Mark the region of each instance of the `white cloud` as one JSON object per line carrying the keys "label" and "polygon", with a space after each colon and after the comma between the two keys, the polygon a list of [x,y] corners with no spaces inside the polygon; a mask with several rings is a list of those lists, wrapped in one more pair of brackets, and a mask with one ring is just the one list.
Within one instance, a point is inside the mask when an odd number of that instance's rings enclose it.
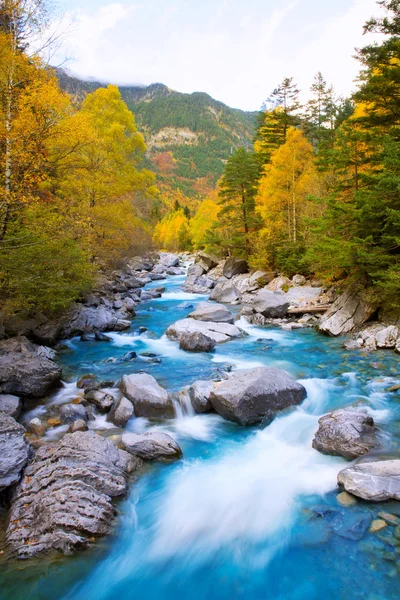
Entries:
{"label": "white cloud", "polygon": [[203,91],[233,106],[251,110],[257,110],[275,86],[286,76],[294,76],[302,89],[308,89],[316,72],[320,69],[328,81],[332,82],[340,94],[350,94],[359,66],[352,57],[355,46],[364,45],[362,27],[366,19],[377,12],[376,0],[352,0],[346,10],[328,12],[326,17],[316,17],[310,0],[283,0],[278,8],[268,0],[250,2],[245,16],[241,0],[221,0],[212,15],[206,5],[192,4],[185,0],[163,3],[158,0],[146,0],[145,4],[129,5],[113,3],[94,11],[82,9],[76,15],[76,25],[70,36],[69,49],[76,59],[69,68],[81,75],[119,83],[149,83],[160,81],[182,92]]}

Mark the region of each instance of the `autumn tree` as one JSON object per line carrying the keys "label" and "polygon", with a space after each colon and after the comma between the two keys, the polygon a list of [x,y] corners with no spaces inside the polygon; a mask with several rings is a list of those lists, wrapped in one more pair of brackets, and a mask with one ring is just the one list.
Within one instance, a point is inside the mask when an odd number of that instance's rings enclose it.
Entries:
{"label": "autumn tree", "polygon": [[204,249],[208,243],[208,233],[212,228],[213,226],[217,226],[218,220],[218,215],[220,208],[217,202],[217,193],[215,192],[201,202],[196,213],[190,222],[190,235],[194,249]]}
{"label": "autumn tree", "polygon": [[314,150],[301,131],[291,128],[288,132],[286,143],[272,154],[271,162],[265,166],[260,182],[256,199],[257,212],[261,216],[263,224],[260,234],[260,239],[257,259],[267,265],[274,268],[290,268],[290,261],[295,262],[296,255],[304,251],[304,243],[307,236],[307,217],[312,214],[312,205],[309,201],[309,197],[318,191],[318,178],[314,160]]}
{"label": "autumn tree", "polygon": [[153,237],[154,244],[161,249],[169,251],[178,251],[189,250],[191,247],[190,226],[189,221],[184,212],[183,209],[179,209],[166,215],[155,227]]}

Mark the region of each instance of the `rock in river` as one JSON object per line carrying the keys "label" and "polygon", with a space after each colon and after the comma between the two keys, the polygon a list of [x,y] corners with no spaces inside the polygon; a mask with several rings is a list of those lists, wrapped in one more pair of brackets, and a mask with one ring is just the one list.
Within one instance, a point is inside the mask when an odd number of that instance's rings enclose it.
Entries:
{"label": "rock in river", "polygon": [[180,348],[186,351],[191,352],[210,352],[215,347],[216,343],[212,338],[199,331],[194,331],[194,332],[182,334],[180,338]]}
{"label": "rock in river", "polygon": [[25,431],[24,427],[18,423],[9,415],[0,412],[0,492],[20,479],[21,472],[27,463],[29,455],[29,447],[24,437]]}
{"label": "rock in river", "polygon": [[144,434],[126,433],[122,435],[122,445],[125,450],[145,460],[172,459],[180,458],[182,455],[182,450],[175,440],[168,434],[161,432],[149,432]]}
{"label": "rock in river", "polygon": [[285,316],[290,305],[290,304],[281,292],[274,292],[264,288],[258,292],[250,304],[256,312],[261,314],[266,317],[273,318],[280,318]]}
{"label": "rock in river", "polygon": [[205,413],[214,410],[210,402],[210,396],[211,392],[214,388],[214,382],[207,380],[198,380],[191,385],[188,389],[188,392],[191,404],[196,413]]}
{"label": "rock in river", "polygon": [[42,355],[41,347],[28,341],[26,337],[21,337],[0,341],[0,393],[11,394],[26,396],[40,397],[44,396],[51,387],[60,382],[61,376],[61,368],[51,360]]}
{"label": "rock in river", "polygon": [[217,323],[200,321],[190,318],[177,321],[166,330],[166,335],[171,338],[180,340],[183,335],[190,334],[196,332],[200,332],[210,338],[216,343],[223,343],[233,339],[243,337],[246,333],[234,325],[226,323]]}
{"label": "rock in river", "polygon": [[195,311],[191,312],[187,317],[202,321],[219,322],[234,324],[234,317],[230,310],[223,305],[209,302],[200,302],[197,306]]}
{"label": "rock in river", "polygon": [[145,373],[138,373],[140,374],[124,375],[120,384],[120,388],[124,396],[132,402],[134,409],[135,416],[139,417],[158,418],[166,418],[174,416],[174,412],[172,400],[167,391],[158,384],[154,377]]}
{"label": "rock in river", "polygon": [[350,286],[335,302],[321,320],[319,327],[320,331],[328,334],[334,336],[342,335],[351,331],[356,327],[361,325],[371,317],[375,310],[374,306],[364,301],[360,296],[355,286]]}
{"label": "rock in river", "polygon": [[136,459],[130,454],[117,448],[113,442],[90,431],[65,435],[58,443],[52,443],[39,448],[32,462],[25,470],[23,478],[13,494],[7,530],[7,541],[14,557],[25,559],[47,552],[55,551],[70,555],[76,550],[89,546],[94,536],[102,536],[110,533],[114,524],[115,510],[112,504],[112,498],[124,495],[127,490],[129,473],[140,466],[140,459]]}
{"label": "rock in river", "polygon": [[230,281],[225,281],[227,282],[218,283],[215,287],[210,295],[210,300],[217,302],[232,303],[236,302],[241,299],[242,295],[234,283]]}
{"label": "rock in river", "polygon": [[391,499],[400,500],[400,459],[360,463],[342,470],[338,475],[338,484],[348,492],[363,499],[376,502],[389,500]]}
{"label": "rock in river", "polygon": [[126,397],[122,397],[116,401],[110,411],[107,417],[107,421],[112,423],[118,427],[125,427],[125,426],[133,414],[133,404]]}
{"label": "rock in river", "polygon": [[16,419],[19,417],[21,410],[21,402],[19,397],[9,394],[0,394],[0,412],[3,412],[11,416]]}
{"label": "rock in river", "polygon": [[307,395],[305,388],[285,372],[277,368],[259,367],[258,368],[239,370],[220,383],[215,384],[209,399],[216,412],[224,418],[238,423],[242,425],[250,425],[273,417],[276,412],[301,403]]}
{"label": "rock in river", "polygon": [[376,430],[373,419],[364,412],[358,410],[346,409],[340,409],[324,416],[319,419],[319,428],[313,440],[312,445],[318,451],[325,454],[344,457],[351,460],[366,454],[373,448],[377,447],[379,444],[376,437]]}
{"label": "rock in river", "polygon": [[223,269],[223,276],[229,279],[236,275],[247,273],[249,269],[247,261],[243,259],[233,258],[235,257],[229,257],[225,262]]}

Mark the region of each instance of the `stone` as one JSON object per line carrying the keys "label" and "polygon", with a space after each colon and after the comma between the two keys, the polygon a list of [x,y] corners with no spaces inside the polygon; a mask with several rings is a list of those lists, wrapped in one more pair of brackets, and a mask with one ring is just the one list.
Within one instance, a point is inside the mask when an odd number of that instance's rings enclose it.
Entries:
{"label": "stone", "polygon": [[251,303],[251,307],[258,313],[262,314],[265,318],[281,318],[285,316],[290,305],[290,304],[281,293],[276,293],[264,288],[257,293]]}
{"label": "stone", "polygon": [[59,414],[61,422],[65,424],[73,422],[77,420],[83,420],[86,422],[88,419],[88,414],[86,408],[81,404],[74,404],[71,403],[67,404],[61,405]]}
{"label": "stone", "polygon": [[392,514],[384,511],[382,511],[378,513],[378,517],[379,517],[385,521],[390,525],[394,527],[398,526],[400,524],[400,520],[398,516]]}
{"label": "stone", "polygon": [[98,379],[96,375],[92,374],[85,374],[78,380],[76,385],[78,389],[84,389],[93,388],[97,387],[98,383]]}
{"label": "stone", "polygon": [[126,397],[122,397],[116,401],[110,411],[107,417],[107,421],[113,423],[117,427],[125,427],[127,423],[133,414],[133,404]]}
{"label": "stone", "polygon": [[291,280],[287,277],[283,276],[279,276],[275,278],[274,278],[267,286],[270,291],[281,291],[283,287],[284,288],[289,288],[292,284]]}
{"label": "stone", "polygon": [[188,318],[191,318],[202,321],[218,322],[229,323],[234,324],[234,317],[230,310],[223,305],[209,302],[200,302],[197,306],[195,310],[188,315]]}
{"label": "stone", "polygon": [[27,425],[27,430],[35,435],[39,437],[43,437],[45,434],[47,429],[47,425],[38,418],[37,417],[32,419],[31,419]]}
{"label": "stone", "polygon": [[375,337],[376,341],[377,348],[389,348],[387,349],[395,348],[397,341],[399,337],[399,331],[398,327],[394,326],[389,326],[377,333]]}
{"label": "stone", "polygon": [[19,397],[14,395],[8,394],[0,394],[0,411],[7,414],[15,419],[19,417],[21,410],[21,401]]}
{"label": "stone", "polygon": [[211,338],[199,331],[195,331],[190,333],[182,334],[180,338],[180,349],[191,352],[209,352],[215,348],[216,342]]}
{"label": "stone", "polygon": [[346,492],[342,492],[336,496],[336,499],[340,505],[346,507],[353,506],[357,503],[357,499],[353,496],[350,494]]}
{"label": "stone", "polygon": [[283,295],[286,301],[290,303],[291,307],[307,307],[311,304],[313,308],[318,308],[318,300],[322,293],[323,288],[308,286],[296,286],[290,287],[287,292],[284,292]]}
{"label": "stone", "polygon": [[167,275],[175,276],[179,276],[184,274],[184,270],[178,267],[169,267],[166,272]]}
{"label": "stone", "polygon": [[338,477],[338,484],[350,493],[365,500],[376,502],[384,501],[392,499],[396,500],[400,500],[400,459],[387,460],[361,463],[349,467],[339,472]]}
{"label": "stone", "polygon": [[202,252],[201,252],[197,254],[195,261],[198,264],[203,268],[204,272],[208,272],[210,270],[214,268],[219,264],[219,260],[215,257],[209,254]]}
{"label": "stone", "polygon": [[[167,268],[165,265],[159,264],[152,269],[152,274],[157,275],[165,275],[166,273]],[[151,278],[151,273],[150,276]]]}
{"label": "stone", "polygon": [[95,340],[101,342],[110,342],[112,341],[111,338],[103,333],[95,331]]}
{"label": "stone", "polygon": [[210,395],[210,401],[215,411],[224,418],[238,423],[242,425],[249,425],[262,422],[265,417],[271,418],[271,414],[299,404],[307,397],[305,388],[284,371],[273,367],[256,367],[258,368],[240,370],[232,374],[225,380],[215,385]]}
{"label": "stone", "polygon": [[356,286],[352,285],[335,301],[331,307],[322,318],[319,325],[319,330],[324,333],[334,336],[342,335],[348,333],[368,320],[375,311],[375,307],[362,299]]}
{"label": "stone", "polygon": [[94,405],[100,413],[104,413],[108,412],[114,403],[114,398],[112,395],[105,392],[101,390],[91,390],[89,391],[85,391],[84,397],[87,402]]}
{"label": "stone", "polygon": [[213,301],[217,302],[228,303],[233,303],[238,301],[241,299],[242,295],[238,289],[233,282],[227,281],[228,282],[218,283],[212,291],[209,298]]}
{"label": "stone", "polygon": [[340,409],[319,418],[319,428],[315,435],[312,444],[313,448],[324,454],[339,456],[352,460],[366,454],[372,449],[378,447],[379,443],[376,437],[376,430],[373,419],[364,411],[352,409]]}
{"label": "stone", "polygon": [[162,418],[174,417],[174,410],[172,400],[167,391],[158,384],[154,377],[145,373],[129,375],[123,375],[120,385],[121,391],[126,398],[132,402],[134,409],[135,417]]}
{"label": "stone", "polygon": [[204,275],[205,271],[203,267],[199,264],[195,264],[191,266],[190,266],[188,270],[187,277],[185,283],[185,288],[189,291],[195,287],[197,282],[198,278]]}
{"label": "stone", "polygon": [[176,267],[178,266],[180,261],[180,257],[177,255],[170,253],[160,253],[160,255],[159,264],[160,264],[168,268],[172,267]]}
{"label": "stone", "polygon": [[69,427],[68,429],[68,433],[74,433],[78,431],[86,431],[88,430],[88,426],[85,420],[81,419],[72,422]]}
{"label": "stone", "polygon": [[0,341],[0,394],[9,394],[21,396],[43,397],[49,390],[60,382],[62,371],[60,367],[51,360],[40,355],[39,351],[40,347],[30,342],[24,337]]}
{"label": "stone", "polygon": [[67,434],[59,442],[47,444],[38,449],[33,460],[25,470],[23,478],[17,487],[12,498],[6,537],[12,556],[21,559],[25,559],[51,552],[71,554],[77,550],[90,546],[94,538],[112,533],[115,520],[116,509],[112,502],[113,498],[123,496],[127,491],[129,473],[140,467],[141,461],[119,448],[111,441],[90,431]]}
{"label": "stone", "polygon": [[248,264],[246,260],[232,257],[229,257],[225,262],[223,269],[223,276],[230,280],[233,276],[246,273],[249,271]]}
{"label": "stone", "polygon": [[377,520],[373,520],[370,526],[369,531],[371,533],[375,533],[387,527],[387,523],[384,520],[380,519],[375,519]]}
{"label": "stone", "polygon": [[151,260],[140,258],[142,257],[135,257],[130,261],[129,266],[133,271],[151,271],[154,265],[154,264]]}
{"label": "stone", "polygon": [[292,277],[292,283],[296,286],[301,286],[305,285],[306,281],[306,279],[303,275],[299,274],[297,274]]}
{"label": "stone", "polygon": [[175,440],[168,434],[161,432],[149,432],[144,434],[126,433],[122,435],[122,447],[127,451],[147,461],[165,459],[179,459],[182,455],[182,450]]}
{"label": "stone", "polygon": [[188,387],[188,392],[191,404],[193,408],[196,413],[205,413],[210,412],[214,409],[210,401],[210,396],[211,392],[214,388],[214,382],[207,380],[198,380]]}
{"label": "stone", "polygon": [[14,418],[7,414],[0,412],[0,492],[19,481],[23,469],[28,462],[29,454],[29,446],[24,438],[25,430],[23,426],[16,422]]}
{"label": "stone", "polygon": [[166,330],[166,334],[169,338],[180,340],[183,335],[191,334],[195,332],[200,332],[213,340],[216,344],[220,343],[224,343],[232,339],[243,337],[246,333],[234,325],[226,323],[216,323],[194,320],[196,319],[187,318],[178,321],[172,325]]}

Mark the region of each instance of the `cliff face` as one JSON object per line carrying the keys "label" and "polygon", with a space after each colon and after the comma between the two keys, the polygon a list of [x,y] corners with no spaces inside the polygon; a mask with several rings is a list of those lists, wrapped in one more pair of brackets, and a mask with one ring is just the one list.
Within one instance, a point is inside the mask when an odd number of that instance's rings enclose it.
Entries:
{"label": "cliff face", "polygon": [[[234,149],[240,146],[251,147],[255,124],[255,114],[231,108],[204,93],[197,92],[190,94],[179,93],[160,83],[155,83],[146,87],[134,86],[120,86],[121,95],[136,117],[138,127],[144,134],[148,147],[148,166],[158,174],[158,182],[161,187],[180,189],[189,196],[201,195],[212,189],[221,175],[226,161]],[[107,84],[93,81],[82,81],[61,70],[56,71],[62,88],[71,94],[77,102],[82,101],[85,95]]]}

